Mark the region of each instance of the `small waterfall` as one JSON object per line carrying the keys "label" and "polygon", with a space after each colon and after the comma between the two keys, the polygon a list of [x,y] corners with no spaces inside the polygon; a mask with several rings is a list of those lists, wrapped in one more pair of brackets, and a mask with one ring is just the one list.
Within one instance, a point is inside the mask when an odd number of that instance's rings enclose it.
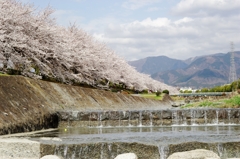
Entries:
{"label": "small waterfall", "polygon": [[149,113],[150,122],[149,125],[152,126],[153,126],[153,115],[151,111]]}
{"label": "small waterfall", "polygon": [[219,126],[218,125],[214,127],[216,127],[216,132],[219,136]]}
{"label": "small waterfall", "polygon": [[102,112],[98,112],[98,124],[99,122],[98,126],[100,127],[103,127],[102,122]]}
{"label": "small waterfall", "polygon": [[196,115],[196,110],[191,110],[193,109],[190,110],[191,116],[191,125],[196,125],[195,121]]}
{"label": "small waterfall", "polygon": [[167,159],[169,151],[169,147],[167,146],[159,145],[158,148],[160,156],[160,159]]}
{"label": "small waterfall", "polygon": [[[89,151],[89,146],[88,145],[84,147],[83,152],[84,154]],[[86,157],[85,155],[84,159],[88,158]],[[82,155],[81,154],[81,156],[82,156]]]}
{"label": "small waterfall", "polygon": [[107,112],[101,112],[105,115],[103,116],[108,116],[106,117],[108,120],[107,119],[103,125],[107,127],[111,127],[110,118],[111,112],[109,111],[105,111]]}
{"label": "small waterfall", "polygon": [[65,146],[64,149],[64,158],[68,157],[67,156],[68,146]]}
{"label": "small waterfall", "polygon": [[240,110],[238,110],[238,125],[240,122]]}
{"label": "small waterfall", "polygon": [[182,125],[186,126],[187,124],[187,118],[185,112],[186,111],[182,111]]}
{"label": "small waterfall", "polygon": [[[89,112],[88,118],[89,126],[90,127],[99,126],[99,117],[100,115],[99,116],[100,112],[96,113],[97,112]],[[94,120],[98,121],[98,124],[97,122],[98,126],[97,124],[96,126],[94,122],[91,121],[96,121]]]}
{"label": "small waterfall", "polygon": [[67,127],[70,127],[70,117],[68,115],[68,122]]}
{"label": "small waterfall", "polygon": [[112,152],[112,144],[110,142],[108,145],[108,148],[110,159],[113,159],[114,158]]}
{"label": "small waterfall", "polygon": [[122,111],[124,118],[126,117],[126,111]]}
{"label": "small waterfall", "polygon": [[174,110],[172,113],[172,125],[176,126],[177,124],[178,126],[178,112]]}
{"label": "small waterfall", "polygon": [[129,111],[128,126],[131,127],[132,126],[131,123],[131,111]]}
{"label": "small waterfall", "polygon": [[142,124],[142,111],[139,111],[139,125],[141,128]]}
{"label": "small waterfall", "polygon": [[232,128],[229,124],[228,126],[228,134],[231,135],[232,133]]}
{"label": "small waterfall", "polygon": [[140,126],[139,132],[142,132],[142,126]]}
{"label": "small waterfall", "polygon": [[206,126],[208,121],[207,115],[207,111],[205,110],[204,110],[204,122]]}
{"label": "small waterfall", "polygon": [[78,155],[81,156],[82,156],[83,147],[80,147]]}
{"label": "small waterfall", "polygon": [[88,122],[88,126],[91,127],[91,113],[90,112],[88,118],[89,118]]}
{"label": "small waterfall", "polygon": [[117,145],[117,153],[115,154],[120,154],[119,149],[120,149],[120,145]]}
{"label": "small waterfall", "polygon": [[208,132],[208,127],[206,125],[204,128],[205,133],[206,132]]}
{"label": "small waterfall", "polygon": [[118,121],[119,122],[118,125],[120,128],[121,124],[121,111],[118,111],[119,118]]}
{"label": "small waterfall", "polygon": [[54,151],[54,155],[59,156],[60,156],[59,151],[59,146],[57,144]]}
{"label": "small waterfall", "polygon": [[99,127],[98,130],[98,134],[102,134],[102,127]]}
{"label": "small waterfall", "polygon": [[78,118],[78,115],[79,111],[73,111],[72,110],[71,115],[73,118]]}
{"label": "small waterfall", "polygon": [[228,118],[228,124],[231,124],[231,109],[229,109],[227,110]]}
{"label": "small waterfall", "polygon": [[101,147],[100,159],[104,159],[103,156],[104,142],[103,144],[102,142]]}
{"label": "small waterfall", "polygon": [[108,149],[111,155],[112,149],[112,144],[109,143],[108,145]]}
{"label": "small waterfall", "polygon": [[164,125],[163,124],[163,111],[161,109],[159,120],[160,118],[160,126]]}
{"label": "small waterfall", "polygon": [[223,155],[223,153],[224,149],[222,144],[220,143],[218,143],[217,147],[219,156],[222,157]]}
{"label": "small waterfall", "polygon": [[216,110],[216,114],[215,123],[213,124],[219,124],[219,118],[218,120],[219,116],[219,110]]}
{"label": "small waterfall", "polygon": [[73,150],[71,159],[75,159],[76,155],[77,146],[74,146],[74,152]]}

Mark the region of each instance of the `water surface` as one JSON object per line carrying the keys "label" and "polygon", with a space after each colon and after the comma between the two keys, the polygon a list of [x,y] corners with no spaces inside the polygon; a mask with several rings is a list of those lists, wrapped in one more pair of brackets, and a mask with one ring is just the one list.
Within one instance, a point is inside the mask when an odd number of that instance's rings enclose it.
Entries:
{"label": "water surface", "polygon": [[134,127],[128,126],[130,127],[69,127],[46,132],[43,132],[32,134],[31,137],[34,140],[40,140],[44,138],[44,137],[59,138],[66,143],[84,143],[107,142],[135,142],[156,144],[160,143],[164,145],[175,143],[180,143],[194,141],[205,142],[209,143],[230,142],[240,142],[240,126],[231,124],[229,125],[209,125],[201,126],[197,125],[191,126],[157,126],[152,127],[148,126],[146,127],[142,126]]}

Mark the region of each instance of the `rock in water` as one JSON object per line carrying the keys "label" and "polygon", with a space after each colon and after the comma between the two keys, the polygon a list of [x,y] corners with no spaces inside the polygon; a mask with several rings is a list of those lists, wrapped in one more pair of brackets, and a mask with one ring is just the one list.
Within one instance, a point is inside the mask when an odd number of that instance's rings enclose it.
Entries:
{"label": "rock in water", "polygon": [[214,159],[220,159],[220,157],[215,153],[211,151],[202,149],[197,149],[195,150],[182,152],[178,152],[174,153],[167,158],[170,159],[209,159],[207,158],[211,159],[209,158]]}
{"label": "rock in water", "polygon": [[135,155],[137,154],[131,153],[126,153],[118,155],[116,158],[113,159],[137,159],[139,158]]}

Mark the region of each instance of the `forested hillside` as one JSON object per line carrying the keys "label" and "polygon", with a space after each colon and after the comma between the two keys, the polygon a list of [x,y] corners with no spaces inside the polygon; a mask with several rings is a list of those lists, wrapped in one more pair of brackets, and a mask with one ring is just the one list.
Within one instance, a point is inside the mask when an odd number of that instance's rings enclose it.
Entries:
{"label": "forested hillside", "polygon": [[135,67],[136,70],[142,73],[145,73],[151,75],[156,73],[161,72],[178,69],[180,69],[184,68],[188,66],[184,61],[176,59],[173,59],[166,56],[158,56],[154,57],[149,57],[142,59],[134,61],[129,61],[128,63],[134,67]]}
{"label": "forested hillside", "polygon": [[[154,57],[149,57],[135,61],[130,61],[129,64],[136,68],[139,72],[149,74],[154,79],[176,87],[191,87],[196,88],[211,87],[219,85],[227,84],[229,81],[229,77],[231,53],[217,53],[213,54],[193,57],[186,60],[181,60],[173,59],[166,57],[162,56]],[[234,58],[236,71],[237,75],[237,79],[239,78],[240,70],[240,51],[234,51]]]}
{"label": "forested hillside", "polygon": [[60,82],[68,84],[82,84],[97,87],[104,86],[116,86],[120,85],[132,89],[140,91],[144,89],[159,90],[167,89],[174,93],[176,89],[152,79],[147,75],[139,73],[123,59],[117,56],[114,52],[105,45],[97,41],[81,29],[73,25],[66,28],[57,25],[51,15],[54,11],[49,7],[41,11],[37,12],[33,5],[23,4],[15,0],[0,0],[0,71],[11,74],[20,74],[28,77]]}
{"label": "forested hillside", "polygon": [[[209,87],[218,86],[223,85],[229,83],[230,60],[231,53],[217,53],[219,54],[208,55],[196,58],[186,68],[166,71],[164,72],[159,72],[155,74],[152,75],[153,78],[159,80],[163,81],[169,84],[182,87],[187,86],[196,88]],[[235,66],[237,75],[237,79],[239,78],[240,70],[240,53],[239,51],[235,51],[234,56]]]}

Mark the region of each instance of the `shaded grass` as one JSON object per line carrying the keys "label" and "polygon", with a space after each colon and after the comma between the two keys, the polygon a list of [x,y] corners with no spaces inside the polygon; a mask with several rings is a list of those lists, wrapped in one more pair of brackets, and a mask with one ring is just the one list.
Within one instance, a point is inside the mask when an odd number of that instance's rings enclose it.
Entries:
{"label": "shaded grass", "polygon": [[154,94],[140,94],[140,97],[149,98],[149,99],[162,100],[164,95],[164,94],[163,92],[160,96],[156,96],[156,94],[152,93]]}
{"label": "shaded grass", "polygon": [[10,76],[8,74],[2,73],[0,71],[0,76]]}

